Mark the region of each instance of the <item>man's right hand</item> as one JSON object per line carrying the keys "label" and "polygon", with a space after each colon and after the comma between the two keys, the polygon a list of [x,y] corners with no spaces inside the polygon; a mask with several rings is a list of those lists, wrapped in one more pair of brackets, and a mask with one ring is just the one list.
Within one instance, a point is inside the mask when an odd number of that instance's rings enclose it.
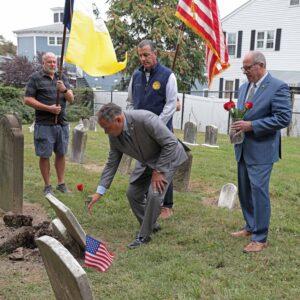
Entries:
{"label": "man's right hand", "polygon": [[61,107],[59,103],[58,107],[56,104],[52,104],[54,105],[48,106],[50,114],[51,113],[57,115],[61,112]]}
{"label": "man's right hand", "polygon": [[97,193],[93,194],[92,198],[89,204],[88,203],[88,208],[90,215],[92,211],[92,206],[98,201],[99,201],[102,196],[103,195],[101,195]]}

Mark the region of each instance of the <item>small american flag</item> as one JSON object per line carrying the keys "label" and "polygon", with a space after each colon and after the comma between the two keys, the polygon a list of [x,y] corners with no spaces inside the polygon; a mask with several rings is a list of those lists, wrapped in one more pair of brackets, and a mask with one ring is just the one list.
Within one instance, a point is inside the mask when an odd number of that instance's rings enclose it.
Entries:
{"label": "small american flag", "polygon": [[114,256],[107,250],[105,244],[87,235],[86,238],[86,242],[85,261],[85,265],[91,267],[95,268],[102,272],[106,271],[112,263],[113,259]]}

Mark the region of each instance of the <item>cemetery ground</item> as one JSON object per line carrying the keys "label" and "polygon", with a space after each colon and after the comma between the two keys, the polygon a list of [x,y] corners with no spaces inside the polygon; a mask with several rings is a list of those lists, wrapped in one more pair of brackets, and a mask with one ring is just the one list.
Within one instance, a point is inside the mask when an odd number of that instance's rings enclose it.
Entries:
{"label": "cemetery ground", "polygon": [[[270,247],[258,254],[244,254],[242,250],[248,240],[231,238],[230,232],[237,230],[244,224],[240,208],[231,210],[216,207],[221,187],[228,182],[237,184],[233,146],[229,143],[227,135],[219,135],[217,142],[220,148],[192,147],[193,162],[189,192],[182,193],[174,192],[174,215],[169,220],[159,221],[163,229],[154,236],[151,243],[139,249],[128,250],[126,245],[134,239],[138,224],[130,209],[126,197],[128,176],[117,174],[108,192],[93,208],[93,214],[89,215],[85,209],[82,193],[76,191],[75,185],[82,182],[89,193],[93,193],[97,185],[101,171],[106,160],[108,149],[108,140],[101,129],[96,132],[88,131],[85,160],[84,164],[67,162],[66,175],[66,182],[72,190],[72,194],[62,194],[55,192],[56,197],[71,209],[86,233],[105,242],[109,250],[115,254],[113,265],[104,273],[85,267],[95,299],[241,299],[299,299],[300,261],[300,163],[299,138],[283,138],[283,159],[274,166],[270,187],[272,208],[271,224],[269,237]],[[6,255],[0,255],[0,299],[55,299],[53,292],[41,259],[38,255],[21,262],[11,262]],[[25,143],[24,164],[24,212],[29,209],[34,217],[55,218],[55,214],[42,193],[43,184],[34,152],[32,133],[28,133],[28,126],[23,126]],[[204,142],[204,134],[199,133],[197,137],[198,143]],[[52,162],[52,185],[56,184]],[[182,132],[177,130],[176,135],[182,139]]]}

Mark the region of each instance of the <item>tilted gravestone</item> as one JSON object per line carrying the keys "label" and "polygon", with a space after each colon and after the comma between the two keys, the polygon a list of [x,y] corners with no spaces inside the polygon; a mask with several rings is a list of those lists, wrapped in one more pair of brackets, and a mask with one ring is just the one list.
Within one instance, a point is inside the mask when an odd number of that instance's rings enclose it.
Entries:
{"label": "tilted gravestone", "polygon": [[192,155],[191,151],[187,151],[186,153],[188,157],[188,158],[177,170],[174,176],[173,181],[173,186],[174,190],[181,192],[185,192],[188,191],[189,187],[190,178],[191,172],[193,155]]}
{"label": "tilted gravestone", "polygon": [[226,207],[230,209],[234,208],[237,202],[237,188],[234,184],[228,183],[222,187],[221,192],[219,197],[218,206],[221,207]]}
{"label": "tilted gravestone", "polygon": [[61,243],[52,237],[45,235],[35,240],[39,249],[55,296],[59,300],[90,300],[94,299],[92,291],[86,273],[77,261]]}
{"label": "tilted gravestone", "polygon": [[89,119],[85,119],[87,118],[83,119],[84,130],[88,131],[87,130],[89,129],[90,123]]}
{"label": "tilted gravestone", "polygon": [[0,120],[0,207],[5,211],[12,211],[16,213],[22,213],[23,209],[23,186],[24,152],[24,136],[23,136],[21,123],[15,115],[9,114],[1,116]]}
{"label": "tilted gravestone", "polygon": [[83,229],[74,215],[71,210],[60,201],[54,196],[50,193],[45,196],[54,210],[57,216],[67,230],[67,231],[70,235],[79,245],[82,250],[85,250],[86,236],[86,235]]}
{"label": "tilted gravestone", "polygon": [[208,147],[217,148],[220,146],[216,145],[218,133],[218,128],[216,126],[212,125],[208,125],[207,127],[206,125],[205,138],[205,143],[201,145]]}
{"label": "tilted gravestone", "polygon": [[84,163],[84,157],[87,139],[87,134],[86,132],[81,130],[73,129],[72,145],[71,154],[70,160],[79,163]]}
{"label": "tilted gravestone", "polygon": [[133,158],[125,154],[123,154],[121,161],[118,168],[119,172],[123,175],[125,175],[130,174],[133,168],[132,166],[133,164]]}
{"label": "tilted gravestone", "polygon": [[183,140],[185,143],[192,144],[196,144],[197,130],[197,125],[193,122],[186,122],[184,126],[184,136]]}
{"label": "tilted gravestone", "polygon": [[91,116],[89,119],[89,130],[92,131],[97,131],[97,117],[95,116]]}

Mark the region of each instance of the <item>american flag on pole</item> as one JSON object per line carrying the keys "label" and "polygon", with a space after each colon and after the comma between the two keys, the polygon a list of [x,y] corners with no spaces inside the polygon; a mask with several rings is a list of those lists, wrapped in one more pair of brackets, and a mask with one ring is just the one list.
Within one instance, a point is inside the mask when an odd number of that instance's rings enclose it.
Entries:
{"label": "american flag on pole", "polygon": [[85,265],[91,267],[98,269],[101,272],[105,272],[109,267],[112,263],[113,259],[114,256],[107,250],[105,244],[95,239],[90,236],[86,235],[86,242],[85,261]]}
{"label": "american flag on pole", "polygon": [[206,43],[206,62],[208,83],[209,87],[214,76],[215,76],[230,66],[228,62],[228,52],[224,35],[221,24],[216,0],[180,0],[177,7],[175,15],[181,20],[197,34],[203,38]]}

